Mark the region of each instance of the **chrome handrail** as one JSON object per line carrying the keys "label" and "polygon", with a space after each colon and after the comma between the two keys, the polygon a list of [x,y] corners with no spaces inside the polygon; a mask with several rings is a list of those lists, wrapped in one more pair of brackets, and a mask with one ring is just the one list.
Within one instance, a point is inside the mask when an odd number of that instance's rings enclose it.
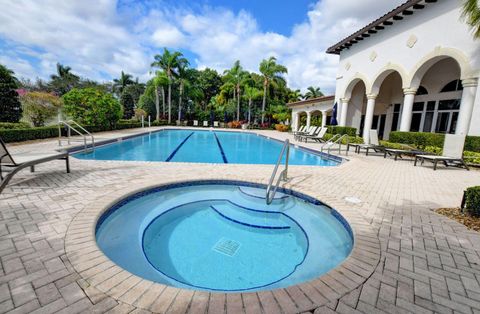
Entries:
{"label": "chrome handrail", "polygon": [[335,134],[332,138],[321,147],[321,152],[323,152],[324,147],[327,146],[328,152],[329,153],[330,153],[331,147],[336,144],[337,144],[339,145],[338,150],[340,155],[341,151],[342,140],[347,137],[347,146],[348,144],[348,135],[346,134],[341,135],[339,134]]}
{"label": "chrome handrail", "polygon": [[[283,146],[271,176],[266,192],[266,201],[267,205],[271,204],[273,200],[279,185],[281,181],[287,181],[288,166],[289,158],[289,152],[290,146],[289,141],[290,140],[286,139]],[[280,174],[274,187],[272,191],[273,182],[275,178],[280,164],[282,160],[284,153],[286,157],[285,160],[285,167]]]}
{"label": "chrome handrail", "polygon": [[93,149],[95,147],[95,143],[94,136],[83,127],[75,121],[74,120],[62,121],[61,120],[58,122],[59,136],[59,146],[61,146],[62,135],[61,134],[61,125],[63,125],[67,127],[67,142],[70,146],[71,130],[72,130],[83,138],[84,145],[84,149],[87,150],[87,136],[83,133],[78,130],[70,124],[73,124],[88,135],[91,139],[92,147]]}

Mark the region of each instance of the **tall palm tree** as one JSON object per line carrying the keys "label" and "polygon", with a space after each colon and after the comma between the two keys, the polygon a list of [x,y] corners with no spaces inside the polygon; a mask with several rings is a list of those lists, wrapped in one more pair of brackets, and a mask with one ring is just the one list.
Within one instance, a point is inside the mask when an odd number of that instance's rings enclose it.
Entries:
{"label": "tall palm tree", "polygon": [[80,77],[70,72],[72,71],[71,67],[67,66],[57,63],[56,66],[56,71],[57,73],[50,76],[51,80],[49,84],[57,94],[62,95],[66,93],[72,89],[75,85],[79,83]]}
{"label": "tall palm tree", "polygon": [[265,112],[267,92],[268,88],[272,81],[279,80],[279,81],[284,80],[281,74],[289,72],[285,66],[278,64],[276,58],[272,56],[268,59],[262,60],[260,64],[259,69],[263,76],[263,90],[262,111],[262,115],[261,119],[262,125],[264,122]]}
{"label": "tall palm tree", "polygon": [[324,95],[321,91],[319,87],[308,86],[307,91],[304,96],[305,96],[305,99],[308,99],[320,97]]}
{"label": "tall palm tree", "polygon": [[244,90],[244,94],[245,96],[248,100],[248,124],[252,123],[251,122],[251,111],[253,100],[261,96],[261,90],[258,89],[254,87],[248,86],[246,86]]}
{"label": "tall palm tree", "polygon": [[161,88],[162,96],[162,100],[163,114],[165,115],[166,110],[165,101],[165,86],[168,86],[169,82],[169,80],[165,72],[163,71],[157,71],[154,80],[155,89],[155,93],[156,119],[157,121],[160,120],[160,113],[159,98],[160,100],[159,91],[159,87]]}
{"label": "tall palm tree", "polygon": [[301,93],[302,92],[298,89],[294,90],[292,90],[289,92],[288,99],[289,102],[294,102],[302,100],[303,96]]}
{"label": "tall palm tree", "polygon": [[187,70],[188,72],[188,61],[186,62],[182,62],[178,64],[178,73],[177,80],[179,84],[179,92],[178,113],[178,121],[181,121],[182,109],[182,98],[185,90],[185,86],[189,84],[188,75]]}
{"label": "tall palm tree", "polygon": [[233,92],[234,98],[237,102],[237,120],[240,120],[240,114],[241,88],[244,83],[249,79],[249,75],[247,71],[244,71],[241,65],[239,60],[236,60],[232,68],[224,72],[225,78],[227,82],[232,83],[234,87]]}
{"label": "tall palm tree", "polygon": [[171,89],[174,77],[178,75],[177,70],[179,64],[188,64],[188,60],[184,58],[182,53],[177,51],[172,52],[165,48],[164,47],[164,51],[162,55],[158,55],[158,54],[154,56],[155,61],[150,65],[153,67],[157,67],[164,70],[169,80],[168,85],[168,122],[171,123],[171,101],[172,91]]}
{"label": "tall palm tree", "polygon": [[114,84],[114,88],[118,91],[120,95],[122,94],[124,90],[127,85],[130,85],[135,83],[131,74],[125,73],[122,71],[119,79],[115,79],[113,80]]}
{"label": "tall palm tree", "polygon": [[475,38],[480,38],[480,8],[478,0],[464,0],[462,13],[462,17],[466,20],[467,24],[469,24],[472,29]]}

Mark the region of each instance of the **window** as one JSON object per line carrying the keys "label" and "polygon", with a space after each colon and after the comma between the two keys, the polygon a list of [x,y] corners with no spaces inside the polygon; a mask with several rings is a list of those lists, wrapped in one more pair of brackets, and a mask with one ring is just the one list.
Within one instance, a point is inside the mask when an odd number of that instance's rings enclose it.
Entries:
{"label": "window", "polygon": [[420,86],[417,91],[416,94],[417,96],[422,95],[427,95],[428,93],[427,89],[423,86]]}
{"label": "window", "polygon": [[431,101],[427,102],[427,107],[425,115],[424,123],[423,128],[423,132],[431,132],[433,123],[435,107],[436,102],[434,101]]}
{"label": "window", "polygon": [[438,110],[459,110],[460,106],[460,100],[458,99],[453,99],[449,100],[440,100],[439,103]]}
{"label": "window", "polygon": [[399,104],[395,104],[394,107],[393,119],[391,129],[391,131],[396,131],[398,127],[398,125],[400,114],[400,109],[401,105]]}
{"label": "window", "polygon": [[463,90],[463,87],[460,80],[455,80],[450,82],[443,87],[440,92],[442,93],[445,92],[459,91]]}
{"label": "window", "polygon": [[423,111],[425,104],[424,102],[415,102],[413,105],[412,112],[413,110],[410,131],[415,132],[419,132],[421,128],[421,126]]}
{"label": "window", "polygon": [[460,99],[452,99],[450,100],[442,100],[438,102],[438,110],[437,121],[435,131],[439,133],[455,133],[459,113],[460,103]]}

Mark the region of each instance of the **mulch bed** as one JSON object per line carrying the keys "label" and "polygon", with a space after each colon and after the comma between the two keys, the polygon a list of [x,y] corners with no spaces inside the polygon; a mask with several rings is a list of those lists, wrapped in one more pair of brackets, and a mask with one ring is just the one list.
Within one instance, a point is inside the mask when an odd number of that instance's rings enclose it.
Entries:
{"label": "mulch bed", "polygon": [[471,229],[475,231],[480,231],[480,217],[474,217],[467,215],[462,212],[460,208],[440,208],[435,210],[436,213],[443,215],[460,223],[464,225],[469,229]]}

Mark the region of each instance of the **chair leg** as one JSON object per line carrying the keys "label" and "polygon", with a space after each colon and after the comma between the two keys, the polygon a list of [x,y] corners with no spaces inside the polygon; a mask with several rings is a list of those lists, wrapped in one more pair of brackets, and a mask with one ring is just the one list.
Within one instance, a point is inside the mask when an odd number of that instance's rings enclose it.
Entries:
{"label": "chair leg", "polygon": [[70,166],[69,161],[69,157],[68,154],[65,158],[66,164],[66,172],[69,173],[70,173]]}
{"label": "chair leg", "polygon": [[32,166],[30,166],[30,172],[32,172],[32,174],[35,170],[35,168],[32,164]]}
{"label": "chair leg", "polygon": [[437,166],[437,162],[439,161],[435,160],[434,159],[434,163],[433,170],[435,171]]}
{"label": "chair leg", "polygon": [[414,162],[414,166],[418,165],[417,164],[418,156],[415,156]]}

